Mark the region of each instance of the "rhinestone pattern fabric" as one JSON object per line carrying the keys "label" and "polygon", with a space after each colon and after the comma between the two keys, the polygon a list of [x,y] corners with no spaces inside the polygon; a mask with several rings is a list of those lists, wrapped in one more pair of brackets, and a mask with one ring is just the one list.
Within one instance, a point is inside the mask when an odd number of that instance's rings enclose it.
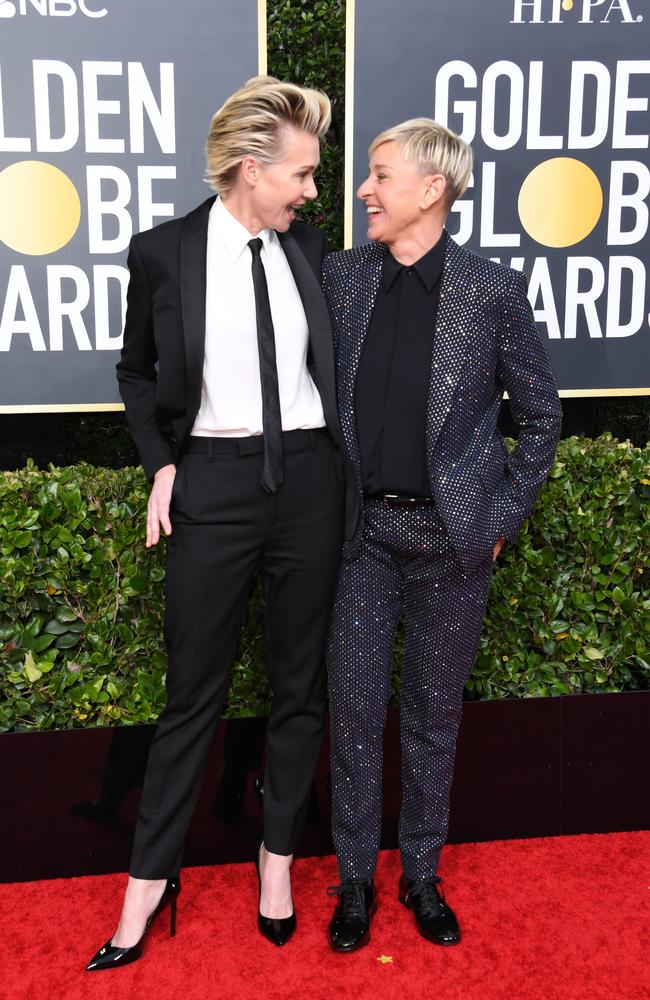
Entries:
{"label": "rhinestone pattern fabric", "polygon": [[473,574],[465,574],[456,559],[450,540],[433,507],[407,509],[385,506],[381,500],[367,500],[364,533],[357,558],[342,564],[327,650],[331,722],[333,836],[341,879],[373,877],[381,827],[383,734],[388,698],[395,631],[403,609],[406,641],[401,680],[400,730],[402,753],[402,801],[399,840],[404,872],[408,878],[426,878],[436,873],[441,848],[446,839],[450,789],[461,710],[463,689],[475,656],[493,563],[489,556]]}
{"label": "rhinestone pattern fabric", "polygon": [[[400,817],[400,845],[405,874],[412,879],[434,875],[447,829],[449,795],[464,686],[475,655],[491,573],[491,551],[499,536],[512,541],[530,512],[551,465],[560,433],[561,408],[550,363],[536,330],[523,275],[467,251],[445,234],[445,259],[433,345],[426,428],[427,466],[434,505],[412,508],[390,506],[362,497],[360,455],[354,406],[354,394],[360,357],[379,285],[386,246],[374,243],[327,256],[322,279],[334,331],[339,411],[348,454],[356,482],[359,518],[345,545],[328,645],[333,793],[333,832],[341,878],[371,878],[378,850],[381,813],[382,744],[395,630],[400,614],[404,613],[406,640],[401,689],[401,717],[403,805]],[[512,414],[520,429],[516,448],[510,454],[496,427],[503,391],[509,392]]]}

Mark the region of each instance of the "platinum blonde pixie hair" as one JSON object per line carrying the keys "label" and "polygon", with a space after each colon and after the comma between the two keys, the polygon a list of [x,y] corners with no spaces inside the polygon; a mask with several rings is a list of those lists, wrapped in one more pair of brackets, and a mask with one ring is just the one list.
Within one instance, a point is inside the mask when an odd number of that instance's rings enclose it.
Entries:
{"label": "platinum blonde pixie hair", "polygon": [[448,208],[466,191],[473,167],[473,153],[471,147],[458,136],[444,126],[429,118],[416,118],[401,123],[380,133],[369,146],[369,157],[383,143],[395,141],[399,144],[405,160],[418,167],[422,174],[440,174],[444,176],[447,184],[445,199]]}
{"label": "platinum blonde pixie hair", "polygon": [[290,125],[320,139],[328,129],[331,118],[331,108],[329,98],[320,91],[282,82],[271,76],[258,76],[251,79],[225,101],[212,118],[206,144],[206,181],[222,195],[227,195],[234,185],[237,169],[246,156],[252,156],[261,163],[267,165],[282,159],[285,143],[285,128]]}

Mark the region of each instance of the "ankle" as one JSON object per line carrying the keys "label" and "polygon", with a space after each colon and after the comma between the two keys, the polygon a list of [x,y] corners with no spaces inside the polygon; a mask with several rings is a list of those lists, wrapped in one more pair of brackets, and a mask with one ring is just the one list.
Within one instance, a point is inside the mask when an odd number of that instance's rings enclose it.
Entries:
{"label": "ankle", "polygon": [[129,876],[126,892],[130,895],[143,897],[155,892],[157,889],[164,888],[166,884],[167,879],[147,879]]}
{"label": "ankle", "polygon": [[293,854],[288,855],[278,854],[269,851],[262,842],[260,850],[260,864],[268,865],[277,870],[282,869],[290,869],[293,859]]}

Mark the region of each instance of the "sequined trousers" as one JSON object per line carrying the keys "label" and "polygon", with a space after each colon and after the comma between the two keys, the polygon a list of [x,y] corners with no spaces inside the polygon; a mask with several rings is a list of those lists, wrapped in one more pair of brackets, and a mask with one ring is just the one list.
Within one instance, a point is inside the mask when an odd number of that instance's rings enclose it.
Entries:
{"label": "sequined trousers", "polygon": [[492,571],[492,554],[488,554],[474,573],[465,574],[457,560],[448,535],[433,505],[405,508],[385,505],[380,499],[366,501],[364,538],[357,558],[342,562],[327,649],[331,723],[332,831],[341,879],[373,877],[380,841],[382,794],[383,733],[391,687],[391,669],[396,629],[401,616],[404,620],[405,646],[401,677],[400,719],[402,798],[399,826],[399,843],[404,874],[413,880],[435,875],[448,827],[449,799],[462,706],[462,693],[476,654]]}

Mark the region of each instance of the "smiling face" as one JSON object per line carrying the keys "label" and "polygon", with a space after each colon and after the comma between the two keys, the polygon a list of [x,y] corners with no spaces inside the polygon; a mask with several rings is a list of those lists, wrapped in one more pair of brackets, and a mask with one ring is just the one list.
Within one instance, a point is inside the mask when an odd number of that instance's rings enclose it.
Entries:
{"label": "smiling face", "polygon": [[250,208],[259,229],[267,228],[285,232],[295,218],[295,210],[318,195],[313,176],[320,162],[320,145],[317,137],[287,124],[284,129],[285,139],[282,159],[270,165],[262,164],[248,156],[242,165],[250,185]]}
{"label": "smiling face", "polygon": [[357,196],[365,202],[367,210],[368,236],[370,240],[384,243],[391,247],[409,238],[411,234],[421,226],[424,214],[432,202],[432,184],[439,186],[444,179],[437,175],[423,175],[417,166],[406,161],[403,156],[400,145],[394,141],[388,141],[377,147],[371,156],[369,175],[357,191]]}

